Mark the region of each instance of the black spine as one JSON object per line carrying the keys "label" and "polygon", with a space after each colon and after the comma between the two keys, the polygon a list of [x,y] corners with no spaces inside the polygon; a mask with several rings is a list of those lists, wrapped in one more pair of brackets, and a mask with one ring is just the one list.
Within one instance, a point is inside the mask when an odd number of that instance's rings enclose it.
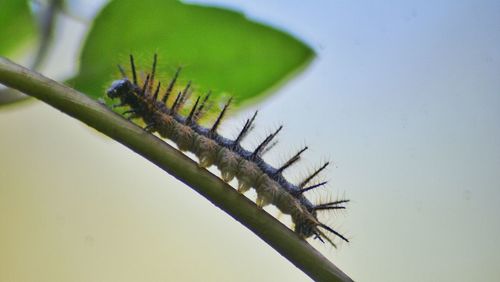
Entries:
{"label": "black spine", "polygon": [[300,155],[309,148],[306,146],[302,149],[291,158],[277,170],[277,173],[281,173],[282,172],[286,169],[288,168],[295,163],[300,159]]}
{"label": "black spine", "polygon": [[297,193],[301,194],[310,190],[323,186],[327,184],[327,181],[323,182],[322,182],[318,184],[316,184],[302,189]]}
{"label": "black spine", "polygon": [[318,169],[303,181],[299,186],[301,188],[302,188],[310,181],[315,177],[323,170],[329,165],[329,162],[326,162],[323,166]]}
{"label": "black spine", "polygon": [[319,226],[325,229],[339,237],[344,240],[344,241],[349,242],[349,240],[339,233],[328,226],[324,224],[320,223]]}
{"label": "black spine", "polygon": [[193,117],[198,105],[200,98],[199,96],[198,96],[195,103],[190,112],[185,122],[185,124],[190,125],[192,123]]}
{"label": "black spine", "polygon": [[158,84],[153,96],[153,100],[156,101],[159,94],[159,91],[161,86],[161,82],[158,82]]}
{"label": "black spine", "polygon": [[134,85],[137,85],[137,77],[134,61],[133,55],[130,54],[129,56],[130,58],[131,69],[133,77],[133,81]]}
{"label": "black spine", "polygon": [[127,78],[126,72],[125,72],[124,68],[120,65],[118,64],[117,66],[119,70],[121,75],[122,75],[122,78]]}
{"label": "black spine", "polygon": [[254,115],[249,119],[245,122],[245,124],[235,140],[233,141],[234,146],[238,145],[248,133],[251,129],[254,121],[258,112],[259,111],[255,111]]}
{"label": "black spine", "polygon": [[168,98],[171,93],[176,82],[178,77],[181,70],[180,66],[176,71],[174,75],[174,76],[170,82],[164,95],[162,99],[162,102],[165,103],[167,102]]}
{"label": "black spine", "polygon": [[267,136],[259,145],[254,151],[252,155],[254,157],[259,156],[269,143],[275,138],[278,133],[282,130],[283,126],[280,126],[275,132]]}
{"label": "black spine", "polygon": [[218,130],[217,129],[221,122],[232,100],[232,98],[230,98],[226,104],[224,106],[218,117],[212,127],[210,131],[214,133]]}
{"label": "black spine", "polygon": [[177,109],[182,95],[182,92],[178,92],[178,94],[173,104],[172,103],[171,112],[172,115],[177,113]]}
{"label": "black spine", "polygon": [[155,75],[156,71],[157,61],[157,54],[155,53],[154,55],[152,68],[150,82],[149,89],[148,89],[150,93],[152,92],[152,88],[154,84]]}
{"label": "black spine", "polygon": [[142,95],[146,96],[146,92],[148,84],[149,84],[150,76],[149,74],[148,74],[145,81],[143,86],[142,89]]}
{"label": "black spine", "polygon": [[195,113],[193,117],[193,121],[196,121],[200,119],[203,113],[203,111],[206,106],[208,100],[211,94],[211,91],[209,91],[204,98],[202,102],[202,103],[198,109]]}

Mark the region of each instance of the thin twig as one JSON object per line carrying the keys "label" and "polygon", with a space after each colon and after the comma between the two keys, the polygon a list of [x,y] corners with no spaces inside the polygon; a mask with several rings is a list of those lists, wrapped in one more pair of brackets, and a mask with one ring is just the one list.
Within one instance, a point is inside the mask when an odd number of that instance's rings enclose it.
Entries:
{"label": "thin twig", "polygon": [[[39,15],[38,28],[39,34],[38,32],[39,40],[33,63],[31,65],[31,69],[38,70],[47,57],[48,51],[53,39],[54,35],[57,11],[62,8],[63,0],[51,0],[46,7],[43,7]],[[23,101],[30,97],[10,88],[0,89],[0,105],[4,105]]]}
{"label": "thin twig", "polygon": [[305,241],[301,239],[292,231],[233,188],[205,169],[201,168],[192,160],[162,140],[149,133],[110,110],[105,106],[71,88],[49,79],[39,74],[0,57],[0,82],[45,102],[94,128],[126,146],[155,164],[202,195],[248,228],[296,266],[316,281],[352,281],[349,277]]}

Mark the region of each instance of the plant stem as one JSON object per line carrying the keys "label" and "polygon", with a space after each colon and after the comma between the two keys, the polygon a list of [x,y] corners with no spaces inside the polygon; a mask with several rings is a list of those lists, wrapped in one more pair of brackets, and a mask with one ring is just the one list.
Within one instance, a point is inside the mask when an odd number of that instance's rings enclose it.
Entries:
{"label": "plant stem", "polygon": [[[31,69],[38,70],[46,58],[51,43],[54,36],[56,17],[57,12],[63,4],[63,0],[51,0],[46,7],[42,7],[42,10],[39,14],[38,28],[39,32],[39,42],[34,61],[31,65]],[[29,97],[13,89],[6,88],[4,89],[0,89],[0,105],[6,105],[26,100]]]}
{"label": "plant stem", "polygon": [[152,162],[165,171],[192,188],[248,228],[296,266],[313,279],[317,281],[352,281],[351,279],[304,240],[300,239],[295,233],[227,184],[207,170],[199,167],[195,162],[165,142],[115,113],[102,104],[71,88],[49,79],[37,73],[16,64],[0,56],[0,82],[45,102],[94,128],[126,146]]}

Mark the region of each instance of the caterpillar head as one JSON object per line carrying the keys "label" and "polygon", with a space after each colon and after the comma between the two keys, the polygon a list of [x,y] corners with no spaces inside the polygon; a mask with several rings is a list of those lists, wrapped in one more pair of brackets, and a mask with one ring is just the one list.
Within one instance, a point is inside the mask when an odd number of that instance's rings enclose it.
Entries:
{"label": "caterpillar head", "polygon": [[121,98],[127,96],[133,88],[133,86],[131,82],[127,79],[121,79],[119,80],[115,80],[112,84],[110,88],[108,88],[107,93],[108,97],[112,99],[120,97]]}

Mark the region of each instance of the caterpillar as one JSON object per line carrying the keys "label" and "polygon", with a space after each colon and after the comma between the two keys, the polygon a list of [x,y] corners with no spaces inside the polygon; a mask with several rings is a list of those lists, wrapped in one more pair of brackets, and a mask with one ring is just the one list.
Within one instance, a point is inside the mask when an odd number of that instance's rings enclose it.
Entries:
{"label": "caterpillar", "polygon": [[132,78],[128,77],[123,67],[118,66],[122,78],[114,81],[107,91],[107,96],[112,100],[120,100],[111,108],[124,107],[130,108],[123,113],[129,120],[140,118],[145,124],[144,130],[155,133],[175,143],[180,151],[193,153],[198,159],[200,166],[205,168],[215,165],[221,173],[222,180],[228,182],[235,178],[238,182],[237,190],[242,194],[253,188],[257,194],[256,205],[262,207],[271,204],[277,207],[282,213],[290,215],[294,225],[293,230],[303,239],[313,237],[323,242],[327,241],[335,247],[333,240],[329,238],[327,231],[349,243],[347,238],[327,225],[319,221],[318,212],[322,211],[343,209],[349,200],[343,199],[315,205],[303,195],[309,191],[324,186],[327,182],[310,184],[315,177],[328,166],[329,162],[325,163],[298,184],[293,184],[283,177],[283,172],[297,162],[308,148],[306,145],[281,166],[275,167],[265,162],[261,156],[273,145],[273,140],[282,129],[282,126],[269,135],[252,151],[243,148],[240,143],[252,129],[257,113],[246,120],[237,137],[233,140],[219,135],[217,131],[231,103],[232,97],[225,103],[211,127],[203,127],[198,121],[209,109],[210,90],[203,98],[197,97],[187,115],[180,113],[192,93],[190,81],[174,98],[172,94],[181,69],[179,67],[163,92],[160,96],[161,82],[155,83],[157,60],[155,53],[151,70],[142,83],[139,84],[133,55],[129,55]]}

